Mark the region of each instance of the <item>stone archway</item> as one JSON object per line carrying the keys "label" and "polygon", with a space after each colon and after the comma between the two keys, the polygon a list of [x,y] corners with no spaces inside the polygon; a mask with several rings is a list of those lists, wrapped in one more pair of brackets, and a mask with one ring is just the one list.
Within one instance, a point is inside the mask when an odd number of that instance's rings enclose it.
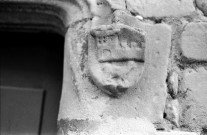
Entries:
{"label": "stone archway", "polygon": [[1,98],[1,135],[12,134],[18,135],[23,134],[31,134],[38,135],[51,134],[55,135],[57,132],[57,121],[59,109],[59,105],[62,88],[63,71],[64,51],[64,37],[66,29],[64,22],[64,10],[59,7],[47,4],[23,2],[0,2],[0,25],[1,45],[0,49],[1,53],[1,71],[0,78]]}
{"label": "stone archway", "polygon": [[0,33],[2,40],[1,47],[1,117],[1,134],[47,134],[56,134],[57,130],[56,124],[59,108],[59,103],[61,94],[62,86],[63,64],[63,52],[64,38],[56,34],[43,32],[39,33],[25,32],[11,32],[13,31],[8,32],[4,31]]}

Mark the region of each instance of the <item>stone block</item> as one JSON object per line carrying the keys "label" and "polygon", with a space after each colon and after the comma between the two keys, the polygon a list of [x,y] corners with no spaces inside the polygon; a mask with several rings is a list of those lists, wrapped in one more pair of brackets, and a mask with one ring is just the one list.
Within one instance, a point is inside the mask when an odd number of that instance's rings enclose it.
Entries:
{"label": "stone block", "polygon": [[112,21],[115,23],[121,23],[132,27],[136,27],[140,28],[142,24],[142,22],[137,18],[133,16],[128,12],[121,10],[115,10],[117,11],[113,12],[113,17]]}
{"label": "stone block", "polygon": [[178,73],[177,73],[174,71],[173,71],[169,73],[168,80],[168,92],[174,99],[177,95],[178,91],[178,84],[179,82],[178,77]]}
{"label": "stone block", "polygon": [[[163,117],[163,111],[166,99],[167,94],[166,96],[167,91],[166,84],[168,62],[168,57],[170,52],[171,42],[171,28],[167,25],[163,24],[153,25],[143,24],[142,30],[143,29],[146,33],[146,39],[145,58],[145,62],[144,69],[141,80],[140,79],[139,89],[143,92],[142,94],[138,92],[141,100],[145,100],[145,107],[140,107],[143,108],[147,107],[150,111],[151,109],[151,113],[147,112],[146,114],[149,113],[152,121],[157,121],[162,119]],[[156,115],[151,114],[153,111]],[[152,101],[153,99],[153,103],[149,103]]]}
{"label": "stone block", "polygon": [[90,34],[91,34],[89,50],[89,70],[91,77],[98,87],[113,97],[117,97],[123,94],[126,90],[133,89],[137,83],[139,79],[140,74],[142,73],[144,58],[144,51],[145,39],[144,32],[138,29],[121,24],[114,24],[112,25],[104,25],[97,28],[91,30]]}
{"label": "stone block", "polygon": [[87,1],[90,3],[90,9],[93,15],[96,16],[102,17],[102,18],[110,16],[110,15],[112,11],[111,10],[111,6],[109,4],[106,0],[98,0],[94,1],[92,0]]}
{"label": "stone block", "polygon": [[203,12],[206,17],[207,15],[207,1],[205,0],[196,0],[196,4],[199,9]]}
{"label": "stone block", "polygon": [[177,99],[173,99],[175,100],[168,100],[166,101],[165,112],[166,116],[165,118],[170,121],[178,127],[179,126],[178,121],[179,123],[179,103]]}
{"label": "stone block", "polygon": [[[100,39],[101,44],[105,39],[103,38],[97,38],[105,32],[111,32],[112,29],[104,30],[104,27],[111,27],[112,25],[101,26],[103,29],[94,35],[92,28],[89,37],[84,30],[82,30],[82,26],[78,25],[74,28],[70,28],[66,36],[66,54],[65,60],[67,67],[65,67],[66,72],[64,74],[67,79],[74,77],[70,80],[65,80],[63,90],[64,88],[61,104],[61,112],[59,118],[74,120],[72,119],[80,120],[78,126],[80,122],[86,123],[83,120],[93,121],[99,123],[91,127],[99,133],[99,131],[106,131],[105,135],[112,133],[107,131],[113,131],[114,135],[119,134],[115,131],[126,131],[129,135],[142,133],[142,132],[137,129],[144,127],[148,132],[150,128],[142,123],[140,124],[140,118],[144,118],[149,120],[149,123],[158,122],[162,121],[167,94],[167,88],[166,83],[168,63],[171,46],[171,28],[165,24],[158,24],[154,25],[150,24],[142,24],[143,28],[133,24],[133,27],[127,25],[122,27],[120,32],[125,31],[130,34],[136,29],[137,36],[142,35],[138,29],[144,31],[143,36],[147,39],[143,49],[144,51],[144,60],[138,61],[133,60],[129,61],[126,60],[110,62],[102,62],[98,61],[98,45]],[[106,67],[112,67],[112,73],[120,73],[116,69],[124,72],[134,65],[141,68],[133,68],[137,70],[136,74],[128,72],[138,80],[134,88],[126,91],[120,96],[116,97],[111,97],[99,88],[91,78],[91,73],[94,73],[105,66],[107,71],[111,69]],[[112,28],[116,28],[119,26],[114,23]],[[98,73],[99,77],[104,77],[104,71],[103,75]],[[88,132],[89,127],[85,130],[84,128],[83,132]],[[105,41],[109,40],[113,41],[114,38],[109,38]],[[70,132],[75,135],[76,131],[68,131]],[[114,75],[114,79],[118,79],[120,78]],[[82,126],[80,126],[80,134],[82,131]],[[80,65],[85,65],[83,70]],[[84,40],[88,37],[88,42]],[[112,47],[120,44],[114,44]],[[135,75],[140,73],[139,77]],[[131,38],[134,36],[126,37],[127,38]],[[127,52],[130,48],[126,48]],[[72,125],[76,126],[76,122]],[[104,47],[104,42],[101,46]],[[134,132],[131,134],[128,131]],[[86,59],[86,61],[82,61]],[[69,125],[71,125],[70,121]]]}
{"label": "stone block", "polygon": [[194,130],[202,130],[202,128],[206,128],[207,124],[207,97],[207,70],[204,68],[202,67],[195,70],[189,69],[187,69],[184,73],[183,83],[182,81],[184,92],[185,94],[183,95],[184,99],[180,101],[182,108],[182,120],[181,125],[185,125]]}
{"label": "stone block", "polygon": [[[131,27],[121,24],[113,24],[115,25],[103,26],[97,29],[92,30],[89,37],[88,61],[89,73],[91,78],[97,87],[104,92],[113,97],[118,98],[117,100],[111,100],[110,107],[106,110],[107,114],[113,114],[114,117],[114,112],[118,113],[120,116],[124,115],[128,115],[132,116],[138,113],[142,116],[145,117],[153,122],[160,122],[163,118],[163,116],[167,94],[167,88],[166,84],[168,61],[171,45],[171,29],[168,25],[164,24],[153,25],[147,24],[143,24],[142,27],[137,26],[135,27]],[[137,43],[143,41],[146,37],[146,44],[144,41],[144,57],[142,58],[142,46],[139,50],[139,53],[135,52],[137,50],[131,51],[132,54],[126,56],[125,53],[120,53],[119,47],[120,43],[124,43],[122,40],[121,36],[125,38],[133,40],[138,39]],[[109,57],[99,57],[98,51],[104,47],[113,51],[109,51],[114,54]],[[116,37],[110,38],[106,35],[116,35],[116,33],[120,33],[118,40]],[[122,51],[127,52],[132,49],[123,46]],[[139,29],[140,29],[145,32],[143,36]],[[135,57],[134,58],[135,54],[141,54],[140,56]],[[124,35],[123,33],[128,33],[129,36]],[[127,44],[125,45],[130,45],[130,42],[126,42]],[[103,61],[103,59],[97,59],[99,58],[103,58],[107,61]],[[112,49],[108,47],[116,48],[117,49]],[[133,109],[131,108],[136,108],[138,109]],[[115,54],[119,53],[119,55]]]}
{"label": "stone block", "polygon": [[170,16],[178,17],[190,15],[195,9],[193,2],[193,0],[155,0],[126,0],[127,8],[127,9],[136,14],[138,14],[144,17],[156,17],[158,18]]}
{"label": "stone block", "polygon": [[113,119],[107,119],[105,123],[100,126],[96,131],[91,133],[90,135],[156,135],[156,130],[153,125],[148,121],[138,118],[135,120],[136,119],[123,118],[119,118],[115,120]]}
{"label": "stone block", "polygon": [[126,8],[125,0],[107,0],[109,4],[110,4],[112,9],[118,9],[125,10]]}
{"label": "stone block", "polygon": [[184,32],[182,33],[181,44],[181,49],[183,56],[184,56],[190,59],[193,59],[202,61],[207,60],[207,23],[205,22],[201,22],[199,23],[189,23],[185,28]]}

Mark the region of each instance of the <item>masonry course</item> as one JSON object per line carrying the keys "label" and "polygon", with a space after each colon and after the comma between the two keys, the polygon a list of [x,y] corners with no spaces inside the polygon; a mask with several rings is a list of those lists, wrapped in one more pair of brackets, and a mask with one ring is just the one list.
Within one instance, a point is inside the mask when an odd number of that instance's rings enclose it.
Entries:
{"label": "masonry course", "polygon": [[[206,38],[206,26],[205,17],[198,9],[204,12],[193,0],[171,0],[167,1],[163,0],[102,0],[92,1],[88,0],[91,5],[92,18],[84,25],[78,24],[74,27],[69,29],[68,41],[66,45],[70,51],[70,65],[74,73],[73,79],[75,80],[74,93],[65,90],[66,95],[73,94],[73,98],[79,106],[71,108],[69,102],[62,110],[74,109],[69,114],[74,114],[73,116],[66,113],[62,112],[66,118],[73,119],[82,119],[95,121],[97,123],[96,128],[80,131],[88,135],[99,134],[107,135],[110,134],[128,134],[130,135],[135,134],[180,135],[194,135],[205,132],[206,122],[206,87],[207,78],[206,77],[206,70],[207,52],[206,47],[207,43]],[[125,26],[121,28],[139,29],[144,32],[146,42],[142,46],[145,50],[144,54],[143,67],[139,69],[141,74],[137,76],[138,80],[136,88],[125,91],[119,95],[111,96],[100,87],[103,84],[100,80],[98,84],[92,76],[92,73],[97,74],[96,77],[101,80],[106,79],[97,71],[98,63],[94,62],[95,56],[92,60],[90,51],[95,52],[100,45],[97,44],[100,38],[104,43],[113,46],[118,42],[109,42],[114,41],[111,37],[107,37],[107,33],[118,30],[115,26]],[[121,74],[115,70],[109,70],[125,64],[126,59],[122,59],[121,64],[115,60],[107,64],[112,68],[107,68],[107,72]],[[148,122],[141,121],[140,118],[144,117],[152,123],[160,125],[164,123],[163,130],[158,132],[154,130]],[[81,38],[81,35],[86,36],[96,29],[98,34],[102,33],[103,37],[99,38],[93,35],[89,35],[88,38]],[[150,132],[142,131],[139,121],[144,123]],[[129,45],[129,41],[119,40],[125,45]],[[82,52],[83,46],[88,46],[85,51]],[[133,130],[136,132],[128,132],[135,127],[140,127]],[[69,133],[76,135],[77,132],[69,131]],[[84,58],[80,55],[83,52],[88,52],[87,54],[83,54]],[[68,101],[66,96],[61,100]],[[84,69],[80,69],[79,65],[83,65]],[[120,71],[128,69],[120,68]],[[172,43],[176,40],[176,45]],[[178,63],[184,67],[182,69]],[[114,79],[121,77],[117,76]],[[122,38],[119,37],[117,41]],[[96,66],[92,65],[96,63]]]}

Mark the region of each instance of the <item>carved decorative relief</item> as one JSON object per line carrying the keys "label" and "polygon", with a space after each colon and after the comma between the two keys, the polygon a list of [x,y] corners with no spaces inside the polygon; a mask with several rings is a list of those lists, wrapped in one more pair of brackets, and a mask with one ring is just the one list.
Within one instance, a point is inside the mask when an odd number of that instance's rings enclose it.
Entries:
{"label": "carved decorative relief", "polygon": [[113,97],[117,97],[128,90],[134,88],[136,83],[138,82],[143,71],[144,65],[145,36],[143,31],[137,28],[136,28],[121,24],[112,24],[110,25],[103,25],[95,28],[90,31],[89,40],[89,55],[88,59],[90,75],[95,84],[103,91]]}

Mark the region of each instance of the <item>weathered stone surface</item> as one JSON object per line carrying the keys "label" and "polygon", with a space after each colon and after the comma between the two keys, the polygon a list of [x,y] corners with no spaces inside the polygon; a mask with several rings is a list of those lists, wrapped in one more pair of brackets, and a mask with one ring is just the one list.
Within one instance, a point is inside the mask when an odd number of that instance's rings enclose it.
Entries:
{"label": "weathered stone surface", "polygon": [[206,69],[202,67],[195,70],[189,69],[185,71],[183,80],[182,84],[184,85],[183,88],[185,92],[185,93],[183,96],[183,98],[185,98],[180,100],[182,105],[182,120],[181,125],[184,125],[188,127],[192,130],[198,130],[206,127],[207,125],[207,97],[207,71]]}
{"label": "weathered stone surface", "polygon": [[153,115],[152,113],[150,117],[156,121],[156,120],[164,118],[163,117],[163,108],[165,104],[167,88],[166,85],[167,72],[168,62],[168,57],[170,52],[171,42],[171,28],[167,25],[163,24],[153,25],[152,26],[143,24],[143,28],[146,33],[146,38],[145,65],[143,74],[140,82],[139,87],[142,91],[146,91],[147,92],[143,95],[141,94],[137,94],[142,96],[142,100],[150,98],[152,100],[153,98],[153,103],[146,103],[146,106],[150,104],[150,106],[146,108],[151,108],[151,112],[156,112],[157,116],[151,116]]}
{"label": "weathered stone surface", "polygon": [[144,53],[145,39],[144,32],[138,29],[133,28],[126,25],[120,24],[107,25],[109,26],[104,25],[91,30],[91,38],[89,38],[89,58],[88,62],[90,75],[93,80],[99,88],[109,94],[110,96],[117,97],[129,89],[133,89],[138,82],[143,70],[144,64],[143,65],[144,59]]}
{"label": "weathered stone surface", "polygon": [[[169,26],[164,24],[156,25],[143,25],[142,29],[146,32],[146,41],[144,63],[144,70],[143,65],[140,61],[135,58],[130,60],[126,59],[123,61],[112,61],[108,63],[98,63],[98,60],[93,60],[98,58],[98,53],[96,53],[98,47],[97,42],[98,41],[89,39],[89,53],[88,58],[90,75],[91,75],[93,79],[95,75],[96,76],[94,80],[97,86],[101,86],[105,81],[107,82],[110,76],[104,77],[106,73],[102,72],[110,69],[111,71],[106,71],[112,74],[121,74],[122,69],[125,72],[131,71],[129,77],[133,79],[129,82],[135,81],[137,84],[128,90],[124,90],[125,94],[118,99],[118,100],[114,102],[110,108],[108,113],[112,113],[116,112],[120,114],[119,110],[122,110],[122,115],[126,110],[131,111],[130,114],[137,113],[137,112],[144,117],[146,117],[152,121],[158,121],[162,120],[165,104],[167,92],[166,83],[167,72],[168,62],[168,57],[170,52],[171,38],[171,30]],[[114,95],[115,91],[110,87],[104,87],[105,91],[110,95]],[[101,32],[96,32],[101,35],[106,36],[107,32],[103,31]],[[123,102],[126,98],[133,104],[127,104]],[[102,30],[108,27],[110,31],[114,29],[107,26],[103,26]],[[141,110],[132,110],[130,108],[144,108]],[[119,30],[115,27],[114,27],[115,33]],[[115,43],[111,47],[115,46],[120,45]],[[128,70],[131,69],[128,67],[133,67],[133,70]],[[130,107],[129,110],[125,107],[127,106]],[[116,48],[118,53],[119,49],[120,48]],[[104,67],[106,67],[106,69],[102,71]],[[109,31],[112,35],[114,33]],[[125,36],[126,39],[130,37]],[[131,49],[129,47],[126,51]],[[139,68],[136,67],[137,63]],[[137,28],[141,28],[138,25]],[[159,33],[160,30],[163,33]],[[130,36],[131,39],[134,36]],[[123,28],[126,30],[128,28]],[[115,69],[116,70],[111,70],[111,69]],[[111,42],[114,40],[110,40]],[[136,77],[134,78],[134,74]],[[106,78],[105,80],[102,78]],[[125,104],[120,103],[122,102]],[[106,45],[103,46],[106,47]]]}
{"label": "weathered stone surface", "polygon": [[94,0],[89,0],[90,4],[90,8],[93,15],[92,24],[91,23],[92,27],[91,25],[92,28],[95,27],[103,25],[107,25],[111,24],[111,19],[112,11],[111,7],[107,1],[105,0],[100,0],[92,1]]}
{"label": "weathered stone surface", "polygon": [[205,0],[197,0],[195,1],[198,8],[203,12],[206,17],[207,15],[207,1]]}
{"label": "weathered stone surface", "polygon": [[199,135],[199,134],[194,132],[190,132],[176,131],[173,131],[169,132],[157,132],[156,135]]}
{"label": "weathered stone surface", "polygon": [[[87,0],[90,4],[92,13],[96,13],[94,12],[95,10],[94,11],[95,7],[97,11],[96,12],[100,11],[99,10],[99,8],[103,8],[103,6],[106,10],[106,4],[107,6],[109,3],[110,7],[111,8],[116,10],[117,9],[125,10],[126,9],[126,5],[125,0]],[[107,13],[108,12],[107,9],[105,12]]]}
{"label": "weathered stone surface", "polygon": [[178,121],[179,123],[179,103],[177,99],[173,99],[175,100],[169,100],[166,102],[165,111],[166,115],[166,119],[167,119],[172,122],[172,123],[178,127],[179,125]]}
{"label": "weathered stone surface", "polygon": [[178,73],[177,73],[174,71],[173,71],[169,73],[168,80],[168,92],[174,99],[176,95],[177,95],[178,91]]}
{"label": "weathered stone surface", "polygon": [[111,12],[111,7],[107,1],[105,0],[98,0],[92,1],[94,0],[89,0],[89,1],[91,5],[90,9],[91,9],[92,14],[95,16],[103,17],[107,17],[111,14],[112,10]]}
{"label": "weathered stone surface", "polygon": [[[89,78],[88,65],[90,61],[89,47],[95,44],[90,44],[86,39],[88,33],[86,32],[88,25],[79,23],[79,24],[70,28],[66,36],[65,51],[66,51],[65,56],[64,82],[61,103],[61,110],[59,114],[59,120],[63,119],[74,120],[72,119],[93,121],[98,124],[97,127],[93,127],[95,131],[100,125],[100,128],[104,126],[106,130],[112,126],[116,128],[116,123],[121,123],[117,129],[131,131],[134,127],[135,131],[139,125],[140,117],[147,119],[151,122],[159,122],[163,119],[163,115],[167,93],[167,88],[166,84],[168,61],[171,45],[171,29],[168,25],[162,24],[155,25],[143,24],[142,30],[146,33],[146,42],[145,46],[143,70],[139,70],[141,71],[140,79],[135,86],[135,88],[125,92],[123,95],[118,98],[113,98],[102,92]],[[125,122],[128,126],[121,126]],[[137,25],[135,29],[139,29],[141,28]],[[70,134],[77,134],[76,131]],[[87,133],[87,130],[82,131]],[[107,120],[111,118],[113,120]],[[110,125],[106,127],[105,125]],[[162,31],[162,33],[158,32]]]}
{"label": "weathered stone surface", "polygon": [[190,15],[195,9],[193,4],[193,0],[155,0],[126,0],[127,5],[127,9],[136,14],[139,14],[144,17],[162,17],[173,16],[177,17]]}
{"label": "weathered stone surface", "polygon": [[90,135],[156,135],[156,131],[154,127],[150,122],[139,118],[135,119],[123,118],[119,118],[115,120],[111,119],[107,119],[105,123],[100,126],[96,131],[91,133]]}
{"label": "weathered stone surface", "polygon": [[182,34],[181,45],[181,49],[183,56],[184,56],[190,59],[201,60],[201,61],[205,60],[206,62],[207,58],[207,23],[205,22],[201,22],[199,23],[189,23],[185,28],[183,33]]}
{"label": "weathered stone surface", "polygon": [[76,133],[83,132],[86,130],[92,129],[90,128],[92,127],[99,124],[100,123],[92,122],[94,121],[89,121],[87,118],[86,120],[80,119],[62,119],[58,121],[58,129],[59,127],[58,135],[64,134],[65,135],[69,134],[71,135],[71,133],[78,132]]}
{"label": "weathered stone surface", "polygon": [[111,6],[112,9],[118,9],[125,10],[126,8],[125,0],[107,0]]}
{"label": "weathered stone surface", "polygon": [[128,12],[121,10],[117,10],[113,12],[113,15],[112,22],[117,23],[119,23],[131,26],[132,27],[143,28],[140,26],[144,24],[137,18],[133,16]]}

